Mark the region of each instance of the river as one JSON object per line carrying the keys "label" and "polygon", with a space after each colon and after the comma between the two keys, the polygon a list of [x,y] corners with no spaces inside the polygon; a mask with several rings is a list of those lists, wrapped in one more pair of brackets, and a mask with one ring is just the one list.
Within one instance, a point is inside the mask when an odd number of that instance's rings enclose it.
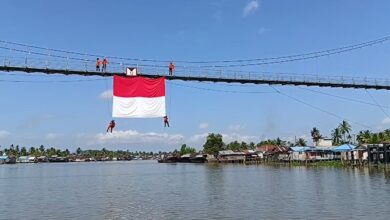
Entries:
{"label": "river", "polygon": [[159,164],[155,161],[132,161],[128,162],[53,163],[33,164],[0,165],[0,219],[352,219],[388,219],[390,215],[390,173],[382,170],[363,168],[358,169],[332,168],[278,167],[259,165],[178,164]]}

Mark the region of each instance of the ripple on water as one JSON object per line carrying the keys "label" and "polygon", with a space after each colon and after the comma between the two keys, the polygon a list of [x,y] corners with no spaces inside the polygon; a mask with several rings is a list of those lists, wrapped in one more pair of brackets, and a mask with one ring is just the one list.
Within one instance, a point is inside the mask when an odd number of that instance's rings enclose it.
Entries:
{"label": "ripple on water", "polygon": [[196,164],[159,164],[153,161],[135,161],[133,162],[100,163],[38,164],[19,164],[11,166],[0,165],[0,219],[126,219],[294,219],[343,219],[347,218],[362,219],[372,218],[383,219],[390,215],[390,200],[389,173],[366,169],[341,169],[325,168],[317,169],[257,166]]}

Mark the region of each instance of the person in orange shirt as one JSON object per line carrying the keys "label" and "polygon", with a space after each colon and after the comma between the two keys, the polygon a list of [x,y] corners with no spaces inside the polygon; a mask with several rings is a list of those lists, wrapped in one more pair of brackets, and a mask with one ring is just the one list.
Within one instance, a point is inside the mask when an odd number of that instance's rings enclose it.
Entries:
{"label": "person in orange shirt", "polygon": [[164,121],[164,127],[168,126],[169,128],[169,124],[168,117],[166,116],[163,117]]}
{"label": "person in orange shirt", "polygon": [[108,61],[106,57],[105,56],[102,62],[103,66],[102,64],[102,71],[106,72],[106,68],[107,68]]}
{"label": "person in orange shirt", "polygon": [[174,66],[173,62],[170,62],[169,67],[169,75],[171,76],[172,75],[174,70],[175,70],[175,66]]}
{"label": "person in orange shirt", "polygon": [[100,66],[101,62],[98,57],[96,60],[96,71],[100,71]]}

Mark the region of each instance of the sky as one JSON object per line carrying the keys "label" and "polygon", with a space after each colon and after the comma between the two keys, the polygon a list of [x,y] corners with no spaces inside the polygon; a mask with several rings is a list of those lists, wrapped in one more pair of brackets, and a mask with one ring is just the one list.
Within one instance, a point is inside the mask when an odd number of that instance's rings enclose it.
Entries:
{"label": "sky", "polygon": [[[105,130],[111,118],[111,100],[112,79],[108,78],[0,72],[0,148],[15,144],[28,147],[41,145],[73,150],[79,147],[83,149],[128,149],[132,151],[169,151],[186,144],[201,150],[208,133],[222,133],[226,143],[234,140],[258,143],[262,140],[279,137],[291,141],[301,136],[310,142],[310,130],[316,126],[324,136],[330,136],[332,130],[344,119],[350,122],[354,133],[367,129],[378,131],[390,127],[389,108],[381,109],[374,105],[368,105],[330,96],[335,95],[370,103],[376,102],[385,106],[390,106],[389,93],[385,91],[309,87],[274,86],[278,90],[291,97],[281,95],[268,85],[239,85],[235,84],[168,81],[166,101],[171,127],[163,128],[163,119],[117,119],[117,126],[113,134],[107,134]],[[97,1],[76,0],[62,1],[40,0],[33,1],[5,0],[2,4],[0,40],[84,53],[147,59],[200,61],[262,58],[312,52],[355,44],[389,36],[390,1],[350,0],[313,1],[309,0],[284,1],[280,0],[238,0],[156,1],[148,0],[120,1]],[[302,61],[238,68],[239,71],[295,73],[307,74],[388,78],[389,68],[390,41],[346,53]],[[0,58],[13,53],[0,48]]]}

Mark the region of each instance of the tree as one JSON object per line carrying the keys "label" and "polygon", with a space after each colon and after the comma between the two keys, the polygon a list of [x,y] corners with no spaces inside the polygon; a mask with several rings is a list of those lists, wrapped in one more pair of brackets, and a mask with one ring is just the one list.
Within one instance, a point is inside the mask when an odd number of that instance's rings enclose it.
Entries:
{"label": "tree", "polygon": [[67,148],[66,150],[62,152],[62,156],[64,157],[68,157],[70,154],[69,150]]}
{"label": "tree", "polygon": [[375,144],[379,144],[380,140],[379,142],[378,134],[377,133],[373,133],[375,134],[372,134],[371,138],[370,143]]}
{"label": "tree", "polygon": [[313,129],[311,131],[311,136],[313,140],[313,141],[316,145],[317,146],[318,146],[318,142],[322,137],[322,135],[321,135],[319,130],[315,127],[313,127]]}
{"label": "tree", "polygon": [[335,145],[339,145],[341,142],[342,138],[341,133],[339,128],[335,128],[332,132],[331,137],[332,135],[332,144]]}
{"label": "tree", "polygon": [[257,144],[257,146],[270,145],[277,145],[277,141],[275,140],[268,139],[268,140],[261,141],[261,142]]}
{"label": "tree", "polygon": [[35,149],[34,147],[30,147],[29,151],[29,155],[34,155],[36,150]]}
{"label": "tree", "polygon": [[236,141],[229,143],[228,145],[227,143],[226,149],[234,151],[239,151],[241,148],[241,144],[237,141]]}
{"label": "tree", "polygon": [[[349,123],[345,120],[344,120],[339,124],[339,128],[338,126],[341,135],[342,135],[343,139],[342,137],[342,142],[345,143],[349,143],[350,141],[350,135],[351,127]],[[348,135],[349,137],[347,140]]]}
{"label": "tree", "polygon": [[189,147],[185,144],[184,143],[181,147],[180,151],[180,155],[190,154],[194,154],[196,151],[196,149],[194,148]]}
{"label": "tree", "polygon": [[[372,133],[368,130],[364,130],[366,131],[360,131],[357,136],[357,140],[359,144],[362,144],[369,143],[371,140]],[[386,130],[385,133],[386,135]]]}
{"label": "tree", "polygon": [[299,138],[296,142],[296,145],[301,146],[306,146],[306,142],[303,138]]}
{"label": "tree", "polygon": [[80,147],[78,147],[76,151],[76,154],[79,155],[83,152],[82,151]]}
{"label": "tree", "polygon": [[380,142],[384,142],[385,140],[385,136],[383,132],[379,132],[378,134],[378,138]]}
{"label": "tree", "polygon": [[249,147],[249,149],[254,150],[255,150],[256,146],[255,148],[255,143],[254,142],[250,142]]}
{"label": "tree", "polygon": [[20,152],[19,145],[16,145],[15,150],[15,156],[19,156],[20,154]]}
{"label": "tree", "polygon": [[45,152],[45,147],[42,145],[40,145],[39,150],[42,154]]}
{"label": "tree", "polygon": [[357,140],[359,144],[363,144],[366,143],[364,137],[364,132],[363,131],[359,131],[359,132],[356,137],[356,141]]}
{"label": "tree", "polygon": [[206,142],[203,146],[204,152],[208,154],[212,154],[215,155],[220,151],[224,149],[224,145],[221,134],[216,134],[212,133],[208,135]]}
{"label": "tree", "polygon": [[22,147],[20,152],[21,156],[27,156],[27,151],[25,147],[24,146]]}
{"label": "tree", "polygon": [[246,142],[242,141],[240,146],[240,150],[247,150],[248,148],[248,144]]}

